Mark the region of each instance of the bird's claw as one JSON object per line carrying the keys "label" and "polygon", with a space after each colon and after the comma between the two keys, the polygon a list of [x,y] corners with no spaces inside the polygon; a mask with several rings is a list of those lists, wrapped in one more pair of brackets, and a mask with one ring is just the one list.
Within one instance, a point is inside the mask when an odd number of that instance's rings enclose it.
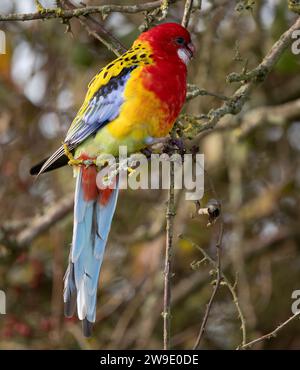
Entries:
{"label": "bird's claw", "polygon": [[68,158],[69,159],[68,164],[70,166],[79,166],[83,165],[88,166],[93,165],[97,165],[96,160],[97,159],[75,159],[73,155],[70,151],[66,143],[63,143],[63,146],[65,154]]}
{"label": "bird's claw", "polygon": [[152,151],[150,148],[145,148],[141,150],[141,153],[145,155],[147,159],[150,159],[153,152]]}
{"label": "bird's claw", "polygon": [[127,168],[128,176],[132,176],[134,172],[135,174],[136,170],[136,169],[129,166]]}
{"label": "bird's claw", "polygon": [[83,164],[83,160],[79,159],[70,159],[68,163],[69,166],[79,166]]}
{"label": "bird's claw", "polygon": [[185,146],[183,140],[179,138],[172,138],[164,145],[163,152],[167,153],[175,151],[178,151],[180,155],[183,155],[185,152]]}

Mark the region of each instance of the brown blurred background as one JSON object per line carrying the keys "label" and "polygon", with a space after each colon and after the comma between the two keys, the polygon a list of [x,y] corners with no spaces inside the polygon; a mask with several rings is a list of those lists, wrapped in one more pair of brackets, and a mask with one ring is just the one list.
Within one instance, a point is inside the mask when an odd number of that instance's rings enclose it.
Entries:
{"label": "brown blurred background", "polygon": [[[165,211],[166,191],[122,190],[110,235],[100,280],[97,320],[93,338],[89,340],[83,338],[78,320],[64,320],[62,300],[63,276],[66,268],[72,231],[72,196],[74,188],[71,168],[66,168],[41,176],[36,182],[28,173],[30,166],[55,150],[60,143],[85,94],[87,85],[95,73],[115,56],[100,43],[90,36],[77,19],[72,19],[69,30],[58,20],[0,23],[7,36],[7,53],[0,57],[0,287],[7,295],[6,315],[0,315],[0,348],[60,349],[81,348],[106,349],[153,349],[162,347],[162,330],[163,272],[165,239]],[[229,130],[211,132],[200,141],[200,152],[205,154],[206,177],[205,192],[201,205],[205,205],[208,199],[217,197],[222,203],[224,226],[222,266],[227,276],[235,288],[246,321],[247,339],[251,340],[275,329],[277,325],[291,316],[292,292],[300,288],[300,200],[300,57],[288,50],[263,84],[257,86],[238,117],[225,117],[241,127]],[[249,70],[255,67],[282,33],[290,27],[296,15],[288,10],[286,1],[230,1],[202,1],[202,11],[193,13],[189,26],[198,51],[189,68],[189,82],[214,93],[231,96],[239,85],[226,83],[226,76],[232,72],[241,72],[246,63]],[[182,191],[176,197],[174,276],[172,280],[172,347],[178,349],[193,348],[212,289],[211,266],[207,263],[196,264],[204,257],[190,241],[195,242],[214,258],[218,226],[207,227],[206,217],[191,217],[196,206],[186,200]],[[223,285],[218,292],[200,348],[219,349],[236,348],[241,342],[241,324],[230,291]],[[138,34],[145,15],[112,13],[104,21],[104,26],[128,48]],[[295,320],[281,331],[276,338],[259,343],[255,348],[276,349],[300,349],[300,322]],[[222,102],[217,97],[196,97],[185,106],[185,113],[200,115],[220,106]],[[0,14],[35,11],[33,0],[12,1],[0,0]],[[169,7],[168,20],[181,22],[185,2],[179,1]],[[32,228],[48,217],[50,221],[32,235]],[[106,1],[86,1],[87,5],[110,3]],[[54,6],[54,1],[40,1],[46,6]],[[185,239],[178,239],[177,234],[183,234]],[[124,5],[128,1],[113,1]]]}

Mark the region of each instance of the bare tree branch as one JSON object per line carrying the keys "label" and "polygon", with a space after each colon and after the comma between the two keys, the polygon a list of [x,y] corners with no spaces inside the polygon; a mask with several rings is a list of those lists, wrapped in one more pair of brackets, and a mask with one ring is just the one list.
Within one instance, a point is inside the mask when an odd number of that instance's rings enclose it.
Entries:
{"label": "bare tree branch", "polygon": [[[140,13],[146,11],[150,11],[157,8],[161,7],[161,0],[151,2],[139,4],[131,5],[117,5],[111,4],[96,6],[92,6],[82,7],[72,10],[64,10],[60,8],[56,8],[52,9],[44,8],[34,13],[20,14],[16,14],[0,15],[0,21],[24,21],[44,19],[60,19],[67,20],[72,18],[76,18],[82,16],[86,16],[92,14],[100,14],[105,17],[110,13],[115,12],[119,12],[131,14]],[[172,0],[174,1],[169,1],[174,3],[177,0]]]}
{"label": "bare tree branch", "polygon": [[241,121],[240,128],[239,137],[247,135],[251,131],[257,127],[263,124],[273,124],[277,125],[282,124],[300,117],[300,98],[280,105],[272,106],[259,107],[246,112]]}
{"label": "bare tree branch", "polygon": [[186,0],[185,6],[184,13],[182,21],[182,26],[186,28],[188,27],[188,25],[190,18],[192,10],[193,4],[193,0]]}
{"label": "bare tree branch", "polygon": [[[273,125],[283,125],[288,122],[300,118],[300,98],[283,104],[268,106],[263,106],[255,108],[249,110],[241,117],[235,117],[234,119],[231,117],[226,117],[215,127],[214,132],[219,131],[232,130],[237,128],[238,130],[236,133],[239,138],[242,138],[249,134],[254,129],[259,126],[268,124]],[[202,138],[209,134],[211,132],[207,131],[202,133]],[[187,116],[183,116],[183,120],[187,118]]]}
{"label": "bare tree branch", "polygon": [[256,344],[265,340],[267,340],[277,336],[278,332],[280,331],[291,322],[297,318],[299,318],[300,316],[300,311],[296,313],[284,322],[282,323],[275,329],[271,332],[256,339],[250,342],[244,344],[237,348],[238,349],[246,349],[251,347]]}
{"label": "bare tree branch", "polygon": [[209,301],[207,305],[203,320],[201,326],[199,333],[194,346],[193,349],[198,349],[205,330],[210,312],[213,304],[214,299],[221,284],[222,279],[221,272],[221,251],[222,245],[223,231],[223,227],[224,225],[222,220],[221,219],[220,226],[220,227],[218,239],[216,246],[217,254],[217,259],[216,278],[214,287]]}
{"label": "bare tree branch", "polygon": [[[79,17],[79,20],[82,26],[87,30],[88,34],[92,36],[102,43],[106,48],[114,53],[119,56],[126,51],[125,47],[111,32],[107,31],[105,27],[101,24],[102,23],[90,15],[87,15],[83,17]],[[65,0],[64,4],[66,4],[69,8],[74,9],[79,9],[69,0]],[[94,29],[89,23],[89,21],[96,27]],[[105,38],[102,36],[101,35],[105,35]]]}
{"label": "bare tree branch", "polygon": [[229,100],[229,98],[221,94],[210,92],[204,89],[201,89],[195,85],[189,84],[188,83],[187,101],[191,100],[199,96],[211,96],[225,101]]}
{"label": "bare tree branch", "polygon": [[[8,240],[11,242],[9,244],[13,245],[17,248],[25,247],[31,243],[34,239],[47,230],[56,223],[61,220],[71,212],[73,208],[73,195],[68,195],[46,211],[42,216],[36,216],[33,220],[31,219],[26,221],[26,225],[22,225],[25,227],[13,238]],[[5,241],[2,242],[5,243]]]}
{"label": "bare tree branch", "polygon": [[170,165],[170,185],[168,197],[168,201],[166,215],[166,246],[165,257],[164,280],[164,284],[163,323],[163,334],[164,350],[170,349],[170,339],[171,317],[171,286],[172,270],[173,240],[173,228],[175,213],[174,188],[174,164],[171,160]]}
{"label": "bare tree branch", "polygon": [[[187,143],[187,147],[192,147],[198,144],[203,136],[203,132],[213,130],[220,120],[223,117],[228,114],[236,115],[241,111],[251,92],[257,83],[264,81],[271,70],[276,64],[284,52],[291,44],[293,40],[292,35],[294,31],[300,28],[300,16],[296,21],[286,32],[282,34],[278,41],[274,44],[269,52],[258,66],[253,70],[243,75],[237,75],[236,73],[234,79],[246,81],[221,107],[210,111],[208,115],[209,120],[199,127],[198,135]],[[229,79],[232,80],[232,73]]]}
{"label": "bare tree branch", "polygon": [[[230,281],[224,273],[225,272],[221,271],[221,276],[222,280],[221,284],[226,286],[232,296],[232,299],[237,311],[238,315],[238,317],[241,323],[242,339],[242,344],[243,346],[246,342],[246,323],[245,318],[240,306],[237,295],[235,291],[235,285],[232,285]],[[181,236],[181,238],[186,240],[188,241],[196,248],[200,251],[205,259],[206,260],[217,270],[218,266],[218,262],[213,259],[209,256],[205,250],[185,236]],[[178,295],[176,298],[178,299]]]}

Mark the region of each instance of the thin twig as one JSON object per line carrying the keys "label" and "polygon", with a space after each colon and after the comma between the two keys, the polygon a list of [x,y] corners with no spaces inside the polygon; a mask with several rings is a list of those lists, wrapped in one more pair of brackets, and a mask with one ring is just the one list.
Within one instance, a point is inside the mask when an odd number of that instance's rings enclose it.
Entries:
{"label": "thin twig", "polygon": [[[244,315],[240,307],[237,295],[235,291],[235,283],[233,286],[230,281],[225,274],[221,270],[222,285],[225,285],[228,289],[232,296],[232,299],[237,311],[238,315],[238,317],[241,323],[242,339],[242,345],[246,344],[246,323]],[[183,236],[180,237],[190,242],[193,246],[199,250],[205,258],[214,268],[215,269],[217,269],[218,264],[214,259],[209,256],[205,250],[188,238]]]}
{"label": "thin twig", "polygon": [[[259,126],[264,125],[272,125],[283,126],[288,122],[300,118],[300,98],[283,104],[256,107],[245,112],[242,117],[228,117],[222,121],[219,125],[215,127],[214,132],[220,132],[237,129],[235,133],[238,139],[243,139],[253,130]],[[190,120],[198,120],[203,119],[202,116],[191,115],[193,116],[185,115],[181,115],[183,122],[187,122]],[[202,138],[208,135],[211,132],[207,131],[202,133]]]}
{"label": "thin twig", "polygon": [[[158,0],[150,2],[141,4],[129,5],[121,5],[109,4],[97,6],[90,6],[82,7],[72,10],[64,10],[60,8],[45,8],[41,11],[38,11],[34,13],[16,14],[0,15],[0,21],[26,21],[42,19],[61,19],[65,20],[82,16],[86,16],[92,14],[101,14],[102,16],[106,16],[110,13],[115,12],[120,12],[130,14],[140,13],[146,11],[150,11],[160,7],[162,1]],[[175,2],[176,0],[171,1]]]}
{"label": "thin twig", "polygon": [[210,92],[204,89],[202,89],[196,86],[197,85],[188,84],[188,90],[186,99],[188,101],[198,96],[209,96],[217,98],[225,101],[229,100],[229,98],[221,94]]}
{"label": "thin twig", "polygon": [[99,32],[96,31],[91,28],[88,24],[85,19],[79,19],[79,21],[81,24],[86,30],[90,36],[92,36],[103,44],[108,50],[113,52],[116,56],[120,56],[121,55],[118,49],[115,48],[112,43],[111,43],[107,41],[101,36],[100,36]]}
{"label": "thin twig", "polygon": [[95,17],[90,16],[85,17],[90,20],[97,26],[97,30],[101,31],[109,40],[112,43],[109,45],[113,45],[113,49],[112,49],[116,55],[120,55],[126,52],[127,50],[127,48],[122,44],[118,38],[117,38],[110,32],[98,21],[94,18]]}
{"label": "thin twig", "polygon": [[[170,340],[171,318],[171,286],[172,270],[173,238],[173,229],[175,213],[174,180],[174,164],[172,161],[170,164],[170,185],[169,189],[167,209],[166,214],[166,246],[165,257],[164,280],[164,298],[163,321],[163,346],[164,350],[170,349]],[[193,3],[192,0],[186,2],[185,10],[182,21],[182,26],[187,27]]]}
{"label": "thin twig", "polygon": [[168,195],[168,201],[166,215],[166,247],[165,256],[164,279],[164,293],[163,326],[163,346],[164,350],[170,349],[170,339],[171,317],[171,289],[172,267],[173,241],[173,227],[175,214],[174,187],[174,164],[171,160],[170,167],[170,185]]}
{"label": "thin twig", "polygon": [[[92,36],[102,43],[106,48],[114,53],[118,56],[122,54],[127,50],[121,42],[110,32],[104,27],[102,23],[92,16],[87,14],[85,17],[80,17],[79,20],[82,26],[87,30],[88,34]],[[70,0],[66,0],[65,3],[70,10],[78,9]],[[90,26],[88,20],[96,26],[95,29]],[[102,36],[104,34],[105,38]]]}
{"label": "thin twig", "polygon": [[276,337],[277,333],[281,330],[287,325],[298,317],[300,316],[300,311],[296,313],[284,322],[279,325],[278,327],[271,332],[256,339],[242,345],[237,348],[238,349],[246,349],[251,347],[256,344],[265,340],[270,339],[273,337]]}
{"label": "thin twig", "polygon": [[186,28],[188,27],[188,25],[190,18],[192,10],[193,4],[193,0],[186,0],[184,11],[184,14],[182,20],[182,26]]}
{"label": "thin twig", "polygon": [[214,299],[221,284],[222,279],[221,272],[221,253],[222,243],[224,224],[222,220],[221,219],[219,228],[220,227],[218,239],[216,246],[217,255],[217,259],[216,278],[215,285],[212,294],[208,303],[206,309],[204,316],[199,333],[194,346],[193,348],[194,350],[198,349],[205,330],[210,312],[211,311]]}

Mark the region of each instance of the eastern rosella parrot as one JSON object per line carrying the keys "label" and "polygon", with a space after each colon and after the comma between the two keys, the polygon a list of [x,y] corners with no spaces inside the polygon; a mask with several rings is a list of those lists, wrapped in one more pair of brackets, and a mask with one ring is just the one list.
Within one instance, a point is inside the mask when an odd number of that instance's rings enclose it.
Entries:
{"label": "eastern rosella parrot", "polygon": [[[126,145],[129,154],[142,150],[153,139],[167,136],[180,112],[185,101],[186,91],[187,64],[193,55],[194,49],[189,32],[177,23],[165,23],[152,28],[138,37],[129,50],[100,70],[90,83],[84,102],[70,126],[63,144],[54,154],[31,169],[30,174],[37,175],[58,168],[69,163],[74,166],[74,173],[77,178],[75,194],[73,235],[68,267],[64,279],[64,292],[65,316],[71,317],[77,309],[79,319],[83,321],[83,335],[90,336],[96,316],[96,302],[98,279],[105,248],[118,196],[118,188],[100,190],[96,185],[97,166],[92,161],[101,154],[106,153],[117,156],[119,147]],[[87,160],[91,160],[90,165],[86,165]]]}

